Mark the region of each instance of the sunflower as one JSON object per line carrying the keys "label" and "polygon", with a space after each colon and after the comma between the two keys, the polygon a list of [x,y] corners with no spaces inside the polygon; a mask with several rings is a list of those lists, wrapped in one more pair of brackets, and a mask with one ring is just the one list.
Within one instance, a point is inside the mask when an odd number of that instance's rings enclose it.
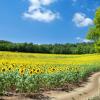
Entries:
{"label": "sunflower", "polygon": [[12,67],[16,67],[15,66],[14,62],[12,65],[11,63]]}
{"label": "sunflower", "polygon": [[48,69],[48,73],[52,73],[57,72],[57,69],[54,67],[49,67]]}
{"label": "sunflower", "polygon": [[13,67],[12,65],[8,66],[7,69],[8,71],[12,71]]}
{"label": "sunflower", "polygon": [[41,69],[39,68],[38,67],[35,71],[36,74],[40,74],[41,73]]}
{"label": "sunflower", "polygon": [[29,75],[35,74],[34,73],[35,69],[30,69],[29,71]]}
{"label": "sunflower", "polygon": [[10,72],[12,68],[10,67],[8,69]]}
{"label": "sunflower", "polygon": [[5,72],[6,70],[7,69],[3,68],[2,67],[1,72]]}
{"label": "sunflower", "polygon": [[21,68],[19,70],[19,74],[22,75],[24,75],[25,69]]}
{"label": "sunflower", "polygon": [[34,73],[36,69],[34,67],[33,71]]}

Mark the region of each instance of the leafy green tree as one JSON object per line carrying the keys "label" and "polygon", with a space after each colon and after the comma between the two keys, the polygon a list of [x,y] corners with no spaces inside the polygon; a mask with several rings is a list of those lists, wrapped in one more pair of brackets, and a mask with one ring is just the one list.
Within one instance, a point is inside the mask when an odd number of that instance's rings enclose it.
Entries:
{"label": "leafy green tree", "polygon": [[96,12],[95,16],[94,21],[96,28],[99,28],[100,30],[100,6],[96,11]]}
{"label": "leafy green tree", "polygon": [[95,45],[95,49],[97,53],[100,53],[100,39]]}
{"label": "leafy green tree", "polygon": [[95,27],[95,26],[91,28],[90,28],[87,34],[87,39],[92,40],[95,42],[98,42],[96,41],[100,40],[100,29]]}
{"label": "leafy green tree", "polygon": [[94,27],[90,28],[87,34],[87,39],[93,40],[95,44],[95,48],[97,52],[100,52],[99,48],[100,48],[99,42],[100,44],[99,40],[100,42],[100,9],[99,7],[96,11],[95,17],[94,20]]}

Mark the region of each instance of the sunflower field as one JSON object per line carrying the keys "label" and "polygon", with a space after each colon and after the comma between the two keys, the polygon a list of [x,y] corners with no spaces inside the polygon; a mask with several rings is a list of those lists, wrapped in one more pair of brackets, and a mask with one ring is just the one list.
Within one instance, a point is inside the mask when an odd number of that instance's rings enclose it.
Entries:
{"label": "sunflower field", "polygon": [[47,54],[41,54],[23,53],[5,52],[0,52],[0,93],[11,92],[25,93],[26,92],[30,93],[31,92],[39,92],[39,91],[51,89],[61,87],[66,83],[77,83],[81,80],[85,79],[90,73],[100,71],[100,55],[98,54],[77,55],[65,55]]}

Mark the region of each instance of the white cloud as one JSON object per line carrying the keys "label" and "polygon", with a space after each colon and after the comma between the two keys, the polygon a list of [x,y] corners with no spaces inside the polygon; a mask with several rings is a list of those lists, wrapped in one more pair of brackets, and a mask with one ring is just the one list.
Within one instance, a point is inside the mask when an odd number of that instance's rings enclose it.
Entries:
{"label": "white cloud", "polygon": [[77,39],[78,41],[82,39],[80,37],[76,37],[76,41]]}
{"label": "white cloud", "polygon": [[72,0],[73,2],[77,2],[77,0]]}
{"label": "white cloud", "polygon": [[86,43],[90,43],[94,41],[86,39],[80,37],[76,37],[76,40],[81,43],[82,42]]}
{"label": "white cloud", "polygon": [[83,42],[88,43],[94,42],[92,40],[84,39],[83,38]]}
{"label": "white cloud", "polygon": [[30,20],[35,20],[43,22],[50,22],[54,20],[59,18],[59,13],[51,11],[51,10],[45,8],[55,2],[57,0],[29,0],[30,4],[29,8],[28,6],[28,11],[24,13],[24,17],[27,18],[32,19]]}
{"label": "white cloud", "polygon": [[93,25],[93,20],[91,18],[85,17],[87,16],[83,13],[75,13],[73,19],[72,20],[76,25],[78,27],[83,27],[91,25]]}

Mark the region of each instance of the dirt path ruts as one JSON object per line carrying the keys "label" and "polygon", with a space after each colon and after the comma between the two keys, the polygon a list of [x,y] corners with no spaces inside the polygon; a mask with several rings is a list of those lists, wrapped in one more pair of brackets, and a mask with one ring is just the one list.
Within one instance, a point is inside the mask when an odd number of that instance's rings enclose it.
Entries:
{"label": "dirt path ruts", "polygon": [[57,91],[52,91],[44,93],[45,96],[49,96],[51,99],[52,100],[87,100],[92,97],[100,95],[100,72],[93,74],[89,79],[89,81],[85,84],[83,84],[83,87],[78,88],[68,93],[67,92]]}

